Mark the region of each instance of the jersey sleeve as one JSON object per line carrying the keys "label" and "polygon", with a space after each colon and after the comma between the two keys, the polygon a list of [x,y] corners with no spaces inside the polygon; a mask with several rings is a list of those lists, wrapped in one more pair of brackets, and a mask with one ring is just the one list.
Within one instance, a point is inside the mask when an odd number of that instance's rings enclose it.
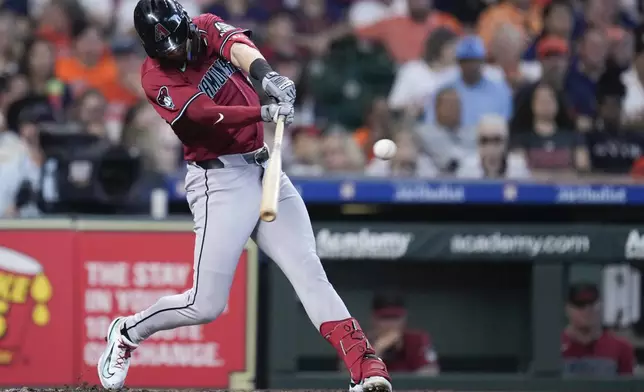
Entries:
{"label": "jersey sleeve", "polygon": [[234,43],[242,43],[255,48],[257,48],[251,39],[252,33],[250,30],[237,27],[228,24],[221,18],[215,15],[207,14],[197,24],[201,31],[206,34],[209,51],[213,51],[220,57],[228,61],[231,61],[231,48]]}
{"label": "jersey sleeve", "polygon": [[166,73],[156,69],[143,75],[142,80],[142,85],[148,100],[153,106],[159,115],[169,124],[173,125],[183,116],[190,105],[194,102],[197,97],[204,94],[186,80],[179,73]]}

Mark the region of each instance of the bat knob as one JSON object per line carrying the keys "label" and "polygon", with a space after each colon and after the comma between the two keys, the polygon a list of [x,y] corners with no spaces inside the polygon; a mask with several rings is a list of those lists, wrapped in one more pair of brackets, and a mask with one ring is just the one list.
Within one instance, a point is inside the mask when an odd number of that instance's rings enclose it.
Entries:
{"label": "bat knob", "polygon": [[271,211],[263,211],[265,212],[261,212],[260,215],[261,220],[267,222],[271,222],[275,220],[276,218],[276,213]]}

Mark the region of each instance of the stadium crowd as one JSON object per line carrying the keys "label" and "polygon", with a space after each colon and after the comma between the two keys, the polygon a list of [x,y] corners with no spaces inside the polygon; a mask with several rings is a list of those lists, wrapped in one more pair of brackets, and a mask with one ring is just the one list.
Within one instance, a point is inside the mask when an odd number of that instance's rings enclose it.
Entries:
{"label": "stadium crowd", "polygon": [[[392,176],[535,179],[545,181],[635,181],[644,171],[644,86],[644,25],[640,25],[642,4],[632,0],[182,0],[188,14],[215,13],[235,25],[252,29],[255,41],[274,68],[296,82],[298,91],[296,123],[288,134],[284,169],[292,175],[310,176],[363,173],[370,176]],[[139,195],[183,170],[179,141],[146,100],[139,83],[139,67],[144,56],[132,27],[132,11],[137,0],[4,0],[0,18],[0,216],[27,216],[37,214],[36,199],[52,200],[86,191],[96,196],[92,183],[97,175],[107,184],[99,197],[112,197],[138,177]],[[395,139],[399,151],[391,162],[374,159],[371,146],[380,138]],[[72,191],[59,186],[61,181],[75,184]],[[98,171],[98,162],[112,162]]]}

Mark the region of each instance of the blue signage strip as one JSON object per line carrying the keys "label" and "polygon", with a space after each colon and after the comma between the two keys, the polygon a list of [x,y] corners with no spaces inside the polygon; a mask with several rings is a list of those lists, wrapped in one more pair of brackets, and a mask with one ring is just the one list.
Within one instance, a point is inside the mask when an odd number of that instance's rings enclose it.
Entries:
{"label": "blue signage strip", "polygon": [[[299,178],[295,177],[291,180],[307,203],[380,203],[403,204],[518,204],[531,205],[580,204],[632,205],[644,205],[644,185],[612,185],[546,184],[482,181],[440,181],[385,179],[347,178]],[[182,178],[168,181],[168,189],[172,199],[184,200],[185,196]]]}

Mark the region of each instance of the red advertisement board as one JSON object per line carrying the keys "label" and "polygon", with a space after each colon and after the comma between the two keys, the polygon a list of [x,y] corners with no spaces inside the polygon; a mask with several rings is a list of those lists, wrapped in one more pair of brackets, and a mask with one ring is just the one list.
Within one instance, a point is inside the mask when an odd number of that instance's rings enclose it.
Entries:
{"label": "red advertisement board", "polygon": [[[81,372],[81,381],[97,384],[96,363],[105,345],[104,336],[110,322],[116,316],[133,314],[155,303],[158,298],[164,295],[178,294],[192,287],[193,271],[193,253],[194,235],[190,233],[161,233],[85,232],[79,237],[78,250],[82,273],[78,285],[81,308],[79,312],[82,318],[80,334],[83,365]],[[247,258],[245,252],[239,263],[227,308],[217,320],[207,325],[184,327],[155,334],[141,345],[133,354],[133,358],[127,381],[128,387],[223,388],[229,387],[229,373],[244,371],[246,366],[247,276]]]}
{"label": "red advertisement board", "polygon": [[75,271],[74,266],[73,231],[18,230],[14,231],[0,230],[0,379],[2,384],[28,386],[69,384],[73,380],[74,368],[73,357],[74,311],[75,307],[72,283]]}
{"label": "red advertisement board", "polygon": [[[115,316],[133,314],[154,303],[160,296],[180,293],[192,287],[194,233],[186,231],[155,230],[155,224],[140,224],[149,230],[132,231],[133,222],[122,226],[129,229],[120,231],[112,225],[105,231],[100,231],[100,224],[92,223],[92,230],[0,230],[0,386],[58,386],[84,383],[99,384],[95,366],[105,343],[104,338],[109,324]],[[135,351],[126,386],[133,387],[200,388],[251,388],[254,376],[255,334],[256,254],[252,245],[242,254],[231,290],[228,306],[218,320],[206,325],[184,327],[155,334]]]}

